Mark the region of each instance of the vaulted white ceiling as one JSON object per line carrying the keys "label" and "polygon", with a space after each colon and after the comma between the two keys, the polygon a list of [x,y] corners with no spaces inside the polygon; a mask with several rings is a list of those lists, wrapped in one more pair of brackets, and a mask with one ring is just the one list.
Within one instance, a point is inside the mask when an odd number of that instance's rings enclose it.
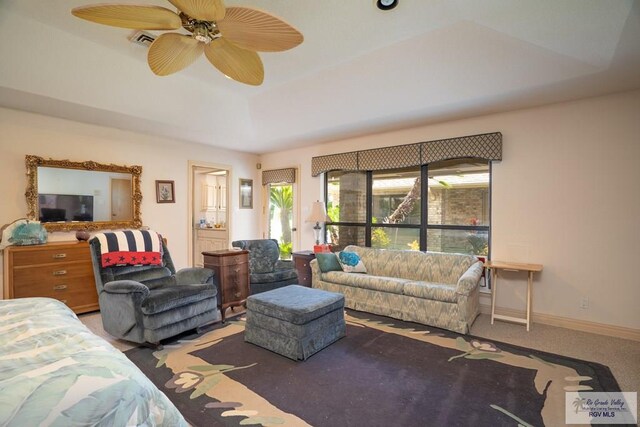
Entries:
{"label": "vaulted white ceiling", "polygon": [[[0,0],[0,105],[87,122],[258,153],[392,129],[640,88],[640,0],[400,0],[397,8],[387,12],[375,8],[375,0],[226,0],[227,6],[250,6],[273,13],[299,29],[306,36],[303,44],[287,52],[261,54],[265,67],[265,83],[257,88],[226,79],[203,58],[182,73],[157,78],[146,65],[146,48],[127,41],[133,31],[89,23],[73,17],[69,12],[74,7],[101,1],[79,0]],[[171,5],[163,0],[124,1],[119,3]]]}

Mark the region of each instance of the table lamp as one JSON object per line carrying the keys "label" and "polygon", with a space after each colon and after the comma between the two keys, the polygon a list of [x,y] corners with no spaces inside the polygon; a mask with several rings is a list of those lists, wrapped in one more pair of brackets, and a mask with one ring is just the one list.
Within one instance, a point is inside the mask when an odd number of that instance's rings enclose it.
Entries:
{"label": "table lamp", "polygon": [[315,201],[312,206],[310,214],[305,221],[308,222],[315,223],[314,228],[313,226],[316,245],[320,245],[320,233],[322,228],[320,223],[324,223],[331,220],[327,215],[325,204],[325,202]]}

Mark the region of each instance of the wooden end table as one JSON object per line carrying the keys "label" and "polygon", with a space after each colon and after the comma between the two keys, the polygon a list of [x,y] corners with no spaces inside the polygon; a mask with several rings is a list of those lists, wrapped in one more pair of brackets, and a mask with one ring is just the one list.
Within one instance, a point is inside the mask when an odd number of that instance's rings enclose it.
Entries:
{"label": "wooden end table", "polygon": [[295,268],[298,274],[298,283],[303,286],[312,287],[312,273],[310,263],[315,257],[315,253],[312,251],[298,251],[292,253],[292,257]]}
{"label": "wooden end table", "polygon": [[[493,325],[495,319],[509,321],[527,325],[525,330],[530,331],[532,299],[532,293],[533,273],[542,271],[543,267],[541,264],[535,264],[519,263],[499,261],[488,261],[483,265],[491,271],[492,283],[492,295],[491,324]],[[495,306],[497,291],[497,280],[500,270],[516,272],[522,271],[527,272],[528,277],[527,286],[527,297],[526,318],[522,318],[511,316],[495,314]]]}
{"label": "wooden end table", "polygon": [[250,292],[249,277],[248,251],[244,250],[218,250],[216,251],[209,251],[202,252],[204,259],[204,267],[213,270],[218,283],[218,307],[221,312],[222,323],[225,321],[225,313],[227,308],[239,306],[244,304]]}

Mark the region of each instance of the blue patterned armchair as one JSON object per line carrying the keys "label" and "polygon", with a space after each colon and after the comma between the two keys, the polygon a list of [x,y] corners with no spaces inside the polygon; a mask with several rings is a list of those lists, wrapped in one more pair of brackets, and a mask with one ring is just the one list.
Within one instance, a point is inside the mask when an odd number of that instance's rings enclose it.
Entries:
{"label": "blue patterned armchair", "polygon": [[176,271],[166,244],[162,241],[162,265],[137,265],[102,267],[101,260],[101,243],[96,237],[89,241],[102,320],[105,331],[118,338],[138,343],[147,343],[158,345],[161,340],[195,329],[221,319],[217,304],[217,283],[212,270],[201,268],[186,268]]}
{"label": "blue patterned armchair", "polygon": [[250,293],[251,295],[298,283],[298,276],[291,260],[280,260],[280,249],[277,240],[273,239],[257,239],[255,240],[240,240],[232,242],[232,246],[249,251],[250,283]]}

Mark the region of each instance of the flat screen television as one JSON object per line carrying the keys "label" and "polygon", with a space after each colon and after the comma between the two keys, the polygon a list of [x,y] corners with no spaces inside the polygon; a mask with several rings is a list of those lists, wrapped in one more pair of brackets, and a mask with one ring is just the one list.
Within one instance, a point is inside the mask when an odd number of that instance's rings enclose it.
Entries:
{"label": "flat screen television", "polygon": [[89,195],[42,194],[38,194],[39,204],[39,218],[41,222],[78,221],[93,221],[93,196]]}

